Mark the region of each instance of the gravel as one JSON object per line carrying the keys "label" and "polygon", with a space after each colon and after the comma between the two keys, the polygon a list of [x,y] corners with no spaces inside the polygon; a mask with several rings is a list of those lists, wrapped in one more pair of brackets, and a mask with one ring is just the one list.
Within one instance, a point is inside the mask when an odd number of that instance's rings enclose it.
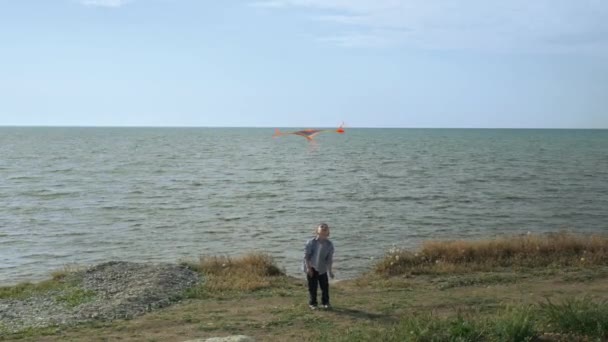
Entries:
{"label": "gravel", "polygon": [[[69,287],[35,294],[24,299],[0,299],[0,335],[14,333],[31,328],[40,328],[52,326],[73,325],[94,320],[109,321],[116,319],[129,319],[159,308],[165,307],[178,300],[185,290],[197,284],[200,280],[200,275],[190,269],[174,264],[156,264],[125,262],[107,262],[67,275],[64,281]],[[82,303],[74,306],[61,299],[75,292],[75,288],[83,295]]]}

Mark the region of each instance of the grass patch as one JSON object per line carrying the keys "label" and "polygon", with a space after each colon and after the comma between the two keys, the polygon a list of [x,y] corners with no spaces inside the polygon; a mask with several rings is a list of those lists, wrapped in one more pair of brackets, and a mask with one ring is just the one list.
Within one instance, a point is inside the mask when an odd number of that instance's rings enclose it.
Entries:
{"label": "grass patch", "polygon": [[67,287],[61,294],[55,297],[58,302],[62,302],[68,307],[72,308],[84,303],[92,301],[95,297],[95,291],[85,290],[80,288],[74,287]]}
{"label": "grass patch", "polygon": [[581,282],[581,283],[594,281],[599,279],[608,278],[608,268],[604,267],[596,267],[596,268],[576,270],[572,272],[567,273],[562,277],[563,281],[570,282]]}
{"label": "grass patch", "polygon": [[484,286],[502,284],[507,284],[514,283],[522,277],[511,274],[498,274],[494,273],[488,274],[480,273],[482,274],[465,275],[461,275],[447,278],[443,280],[438,284],[438,288],[442,290],[459,287],[478,286]]}
{"label": "grass patch", "polygon": [[325,330],[321,331],[319,340],[324,341],[385,341],[389,342],[414,341],[486,341],[488,336],[485,325],[473,317],[466,317],[461,315],[445,318],[438,317],[432,314],[417,314],[403,317],[399,323],[389,325],[375,324],[365,324],[347,328],[342,331],[333,331]]}
{"label": "grass patch", "polygon": [[270,255],[262,253],[251,253],[240,257],[220,256],[201,256],[198,262],[184,262],[183,264],[196,271],[204,274],[204,280],[200,286],[191,289],[187,292],[186,296],[190,298],[207,298],[214,294],[241,292],[249,292],[278,287],[286,282],[286,278],[285,273],[276,266],[274,260]]}
{"label": "grass patch", "polygon": [[567,299],[558,304],[554,304],[549,300],[545,303],[540,303],[541,313],[549,326],[557,332],[564,333],[572,333],[600,338],[604,339],[608,337],[608,301],[605,300],[597,302],[588,296],[583,298],[577,298]]}
{"label": "grass patch", "polygon": [[14,286],[0,287],[0,299],[23,300],[34,296],[50,294],[57,302],[62,303],[69,307],[75,307],[79,305],[93,300],[95,296],[95,292],[85,290],[79,287],[77,279],[68,279],[67,276],[80,269],[73,266],[64,266],[64,268],[51,272],[51,279],[46,280],[38,283],[33,283],[27,282],[18,284]]}
{"label": "grass patch", "polygon": [[11,335],[6,335],[0,334],[0,341],[3,340],[5,335],[10,340],[15,340],[35,337],[44,336],[51,336],[57,334],[61,329],[56,326],[51,326],[49,327],[37,328],[31,327],[18,331],[20,332],[9,334]]}
{"label": "grass patch", "polygon": [[532,341],[537,335],[535,320],[534,321],[535,311],[533,306],[523,306],[521,307],[508,307],[500,314],[494,320],[490,321],[493,336],[499,341]]}
{"label": "grass patch", "polygon": [[490,240],[468,241],[463,240],[445,241],[430,241],[423,243],[422,248],[417,253],[398,248],[393,248],[386,253],[385,257],[375,264],[374,269],[375,273],[390,276],[406,274],[431,274],[464,273],[474,271],[487,271],[510,267],[535,268],[553,266],[566,266],[587,267],[608,264],[608,235],[576,235],[564,232],[541,235],[530,235],[503,237]]}
{"label": "grass patch", "polygon": [[[120,323],[121,327],[92,324],[80,325],[76,328],[63,328],[53,336],[39,337],[54,330],[32,330],[21,335],[25,341],[88,340],[102,335],[110,340],[188,340],[204,336],[243,333],[265,341],[313,340],[324,341],[534,341],[546,332],[549,339],[598,341],[607,339],[608,311],[606,285],[608,267],[582,263],[565,267],[555,263],[537,268],[534,263],[522,262],[508,269],[499,263],[469,260],[451,264],[444,262],[411,266],[401,273],[382,273],[375,270],[353,279],[336,282],[331,287],[333,310],[310,311],[306,303],[306,287],[303,280],[286,276],[268,255],[255,253],[239,257],[205,257],[183,264],[200,273],[203,282],[188,291],[188,299],[169,308]],[[24,284],[18,289],[0,289],[7,296],[22,296],[29,291],[33,292],[45,289],[61,289],[53,296],[67,305],[76,306],[92,298],[93,294],[78,289],[76,278],[65,275],[55,276],[54,284]],[[571,299],[582,293],[593,293],[596,299]],[[482,272],[473,272],[484,267],[504,267]],[[3,328],[0,323],[0,341]],[[62,283],[65,288],[56,288]]]}
{"label": "grass patch", "polygon": [[66,285],[59,281],[52,279],[33,284],[29,282],[21,283],[14,286],[0,287],[0,299],[9,299],[22,300],[35,295],[40,294],[46,293],[50,291],[63,289],[62,288]]}
{"label": "grass patch", "polygon": [[80,266],[69,264],[60,269],[51,272],[51,279],[45,280],[37,283],[25,282],[12,286],[0,287],[0,299],[7,299],[22,300],[32,296],[47,293],[51,291],[59,291],[76,286],[76,280],[73,279],[68,281],[66,276],[82,269]]}
{"label": "grass patch", "polygon": [[439,341],[482,341],[486,333],[483,325],[471,317],[465,317],[461,315],[447,318],[441,318],[435,317],[431,314],[424,314],[405,318],[398,326],[389,330],[390,334],[400,336],[400,340],[409,339],[413,341],[426,341],[430,340]]}
{"label": "grass patch", "polygon": [[605,341],[608,337],[608,306],[606,301],[596,302],[587,297],[582,299],[569,299],[560,304],[554,304],[550,302],[524,306],[503,307],[492,314],[476,312],[466,314],[458,313],[444,317],[428,312],[405,314],[398,323],[388,324],[361,324],[344,328],[323,329],[319,334],[320,341],[360,341],[367,340],[392,341],[533,341],[545,332],[557,332],[563,338],[570,340],[587,340],[594,339]]}
{"label": "grass patch", "polygon": [[321,331],[319,340],[324,341],[429,341],[517,341],[532,341],[538,336],[533,319],[533,310],[527,307],[506,309],[503,313],[487,320],[484,315],[470,315],[458,314],[446,317],[442,317],[429,313],[406,315],[397,323],[388,325],[376,324],[365,324],[347,328],[342,331]]}

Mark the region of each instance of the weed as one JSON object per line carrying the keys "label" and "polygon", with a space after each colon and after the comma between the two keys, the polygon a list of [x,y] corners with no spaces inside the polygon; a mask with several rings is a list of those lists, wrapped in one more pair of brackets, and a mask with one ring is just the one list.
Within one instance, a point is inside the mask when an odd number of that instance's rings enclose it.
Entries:
{"label": "weed", "polygon": [[492,323],[494,334],[500,341],[508,341],[521,342],[533,340],[537,334],[535,328],[535,323],[533,319],[533,307],[507,307]]}

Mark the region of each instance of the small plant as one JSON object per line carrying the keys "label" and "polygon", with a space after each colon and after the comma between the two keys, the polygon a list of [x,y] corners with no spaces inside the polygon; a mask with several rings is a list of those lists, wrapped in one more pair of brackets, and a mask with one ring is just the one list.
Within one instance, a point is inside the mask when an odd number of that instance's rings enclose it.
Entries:
{"label": "small plant", "polygon": [[517,342],[532,341],[535,337],[537,335],[533,318],[533,307],[518,307],[516,308],[508,308],[491,324],[494,328],[494,333],[500,341],[510,341]]}
{"label": "small plant", "polygon": [[469,319],[465,319],[462,315],[458,315],[455,319],[448,321],[449,329],[450,340],[455,341],[482,341],[484,336],[484,331],[476,321]]}

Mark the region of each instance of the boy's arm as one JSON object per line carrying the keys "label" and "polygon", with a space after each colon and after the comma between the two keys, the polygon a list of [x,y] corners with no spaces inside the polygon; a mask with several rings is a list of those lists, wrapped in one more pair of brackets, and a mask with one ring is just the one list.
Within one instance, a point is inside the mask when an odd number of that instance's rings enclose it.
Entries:
{"label": "boy's arm", "polygon": [[306,268],[307,273],[310,273],[312,270],[311,260],[312,256],[312,240],[309,240],[305,246],[305,250],[304,257]]}
{"label": "boy's arm", "polygon": [[328,256],[328,268],[329,274],[332,279],[334,278],[333,267],[333,258],[334,250],[333,243],[332,243]]}

